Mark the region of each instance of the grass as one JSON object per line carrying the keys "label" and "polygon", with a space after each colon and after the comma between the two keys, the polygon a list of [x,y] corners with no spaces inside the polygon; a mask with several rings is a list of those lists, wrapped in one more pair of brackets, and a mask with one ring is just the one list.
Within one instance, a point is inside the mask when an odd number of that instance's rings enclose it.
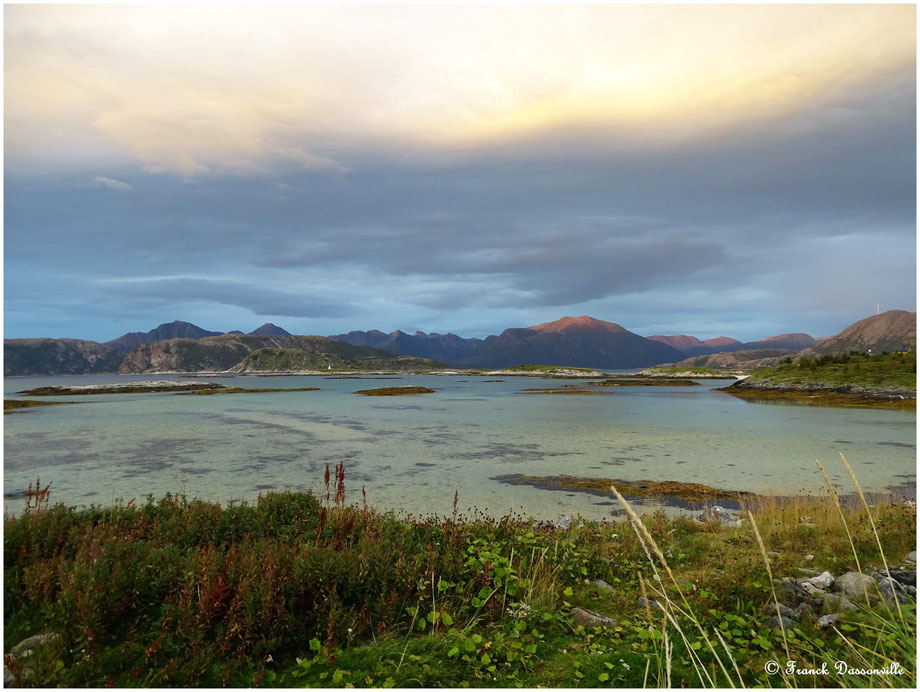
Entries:
{"label": "grass", "polygon": [[401,387],[386,387],[355,391],[354,393],[366,396],[399,396],[406,395],[434,393],[436,390],[430,388],[418,386],[403,386]]}
{"label": "grass", "polygon": [[[587,522],[562,531],[513,516],[495,520],[458,516],[458,498],[448,518],[398,518],[346,500],[344,466],[327,471],[324,493],[271,493],[252,504],[219,505],[175,496],[107,508],[50,507],[46,491],[19,517],[5,517],[4,548],[5,641],[12,643],[39,632],[58,631],[63,639],[28,658],[34,686],[495,686],[773,686],[784,682],[763,672],[766,661],[794,659],[803,667],[844,659],[856,667],[896,660],[907,672],[902,676],[831,675],[788,682],[829,686],[913,686],[916,676],[914,603],[902,603],[898,612],[880,607],[849,614],[831,631],[804,622],[780,633],[764,625],[764,618],[776,609],[772,580],[803,566],[838,573],[857,566],[894,564],[916,544],[916,509],[901,503],[841,507],[833,493],[782,503],[766,497],[751,503],[749,520],[737,529],[656,514],[639,518],[624,501],[630,523],[607,525]],[[615,628],[574,627],[567,611],[576,605],[615,617]],[[664,608],[636,605],[643,593]],[[614,588],[599,589],[592,580],[601,578]]]}
{"label": "grass", "polygon": [[43,401],[21,400],[16,400],[4,399],[4,413],[17,411],[22,409],[56,405],[62,404],[77,403],[75,402],[53,402]]}
{"label": "grass", "polygon": [[757,382],[797,386],[858,387],[885,389],[911,392],[916,391],[916,353],[912,352],[870,355],[855,353],[837,356],[824,356],[818,359],[803,358],[795,362],[789,361],[774,367],[757,369],[750,374],[750,383]]}
{"label": "grass", "polygon": [[748,492],[715,488],[699,483],[671,481],[653,481],[649,480],[629,481],[561,475],[557,476],[528,476],[517,474],[496,477],[501,481],[519,485],[523,484],[546,489],[599,491],[605,494],[612,494],[611,488],[616,488],[618,492],[631,497],[646,497],[666,499],[681,499],[689,502],[700,503],[718,500],[754,500],[757,496]]}

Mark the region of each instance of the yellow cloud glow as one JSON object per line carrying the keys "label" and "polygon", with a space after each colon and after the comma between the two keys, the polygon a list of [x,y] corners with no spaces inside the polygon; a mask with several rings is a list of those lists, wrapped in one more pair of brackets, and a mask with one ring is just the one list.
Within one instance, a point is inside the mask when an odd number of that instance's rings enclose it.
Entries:
{"label": "yellow cloud glow", "polygon": [[908,6],[300,6],[95,6],[6,6],[6,141],[8,161],[70,161],[95,156],[127,157],[153,172],[172,172],[189,178],[210,173],[261,173],[282,160],[325,172],[346,170],[328,151],[349,142],[394,141],[425,147],[461,148],[503,141],[549,128],[588,126],[659,145],[748,122],[774,118],[808,104],[845,98],[854,88],[912,70],[915,59],[914,7]]}

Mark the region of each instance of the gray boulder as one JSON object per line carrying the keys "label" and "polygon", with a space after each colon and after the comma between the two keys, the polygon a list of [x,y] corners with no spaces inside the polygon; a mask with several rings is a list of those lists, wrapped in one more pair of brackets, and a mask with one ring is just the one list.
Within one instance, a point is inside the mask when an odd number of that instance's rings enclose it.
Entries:
{"label": "gray boulder", "polygon": [[21,641],[8,652],[13,656],[19,658],[24,658],[29,656],[36,650],[59,641],[62,637],[56,633],[45,633],[29,637]]}
{"label": "gray boulder", "polygon": [[835,613],[831,613],[823,616],[818,619],[818,623],[819,627],[824,628],[828,627],[836,623],[839,619],[839,615]]}
{"label": "gray boulder", "polygon": [[891,570],[890,573],[891,578],[897,581],[904,586],[910,585],[916,587],[916,571],[904,570]]}
{"label": "gray boulder", "polygon": [[833,575],[829,571],[825,571],[817,576],[799,580],[799,585],[809,593],[811,588],[823,591],[829,588],[833,585],[835,580]]}
{"label": "gray boulder", "polygon": [[576,607],[571,609],[570,614],[575,625],[580,626],[593,628],[600,627],[612,628],[616,626],[617,622],[613,619],[591,610]]}
{"label": "gray boulder", "polygon": [[781,594],[790,599],[795,603],[799,603],[805,600],[810,595],[807,591],[799,585],[788,578],[783,578],[777,587],[777,591]]}
{"label": "gray boulder", "polygon": [[906,602],[909,597],[901,583],[880,574],[877,578],[878,588],[883,598],[890,606],[894,607],[898,604],[902,604]]}
{"label": "gray boulder", "polygon": [[874,580],[868,575],[859,572],[851,571],[836,578],[834,585],[834,590],[849,596],[864,596],[867,591],[874,591]]}
{"label": "gray boulder", "polygon": [[771,629],[780,629],[782,624],[782,628],[787,629],[793,629],[797,624],[792,618],[774,615],[767,619],[764,624]]}
{"label": "gray boulder", "polygon": [[594,579],[591,583],[593,586],[601,590],[612,590],[612,586],[605,581],[601,579]]}
{"label": "gray boulder", "polygon": [[643,597],[639,597],[637,600],[637,604],[641,607],[645,608],[647,606],[652,609],[658,608],[664,610],[663,606],[656,600],[652,599],[647,600]]}
{"label": "gray boulder", "polygon": [[572,525],[573,519],[571,515],[563,515],[556,520],[553,525],[556,529],[565,530],[569,529]]}
{"label": "gray boulder", "polygon": [[836,613],[848,611],[854,611],[858,610],[858,606],[846,596],[842,595],[829,593],[824,595],[823,600],[823,606],[825,611],[829,613]]}

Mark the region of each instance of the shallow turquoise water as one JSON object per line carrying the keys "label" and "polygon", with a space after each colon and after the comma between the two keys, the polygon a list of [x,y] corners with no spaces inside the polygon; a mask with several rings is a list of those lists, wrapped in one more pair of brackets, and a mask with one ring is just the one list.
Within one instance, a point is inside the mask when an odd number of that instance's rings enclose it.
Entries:
{"label": "shallow turquoise water", "polygon": [[[615,508],[605,497],[511,485],[493,479],[501,474],[550,475],[564,474],[623,479],[693,481],[724,488],[783,494],[821,491],[822,482],[813,460],[820,459],[844,492],[852,489],[837,452],[847,455],[866,491],[915,483],[915,413],[749,403],[712,390],[729,383],[705,380],[699,387],[629,387],[594,396],[521,395],[523,388],[557,386],[560,381],[513,377],[497,383],[480,377],[403,376],[397,381],[295,377],[207,379],[248,388],[319,386],[323,391],[182,397],[173,393],[77,396],[79,404],[33,409],[4,416],[4,493],[15,494],[40,476],[43,483],[52,481],[52,501],[80,505],[179,492],[213,500],[252,499],[267,489],[321,488],[325,465],[344,461],[349,499],[358,502],[364,485],[370,505],[399,512],[449,514],[457,490],[461,512],[475,508],[495,516],[512,511],[542,519],[577,513],[593,518],[609,517]],[[84,376],[48,378],[5,378],[5,395],[45,384],[79,384],[179,377]],[[365,397],[352,394],[357,388],[417,384],[437,389],[436,394],[396,397]],[[6,512],[20,511],[22,499],[6,499]]]}

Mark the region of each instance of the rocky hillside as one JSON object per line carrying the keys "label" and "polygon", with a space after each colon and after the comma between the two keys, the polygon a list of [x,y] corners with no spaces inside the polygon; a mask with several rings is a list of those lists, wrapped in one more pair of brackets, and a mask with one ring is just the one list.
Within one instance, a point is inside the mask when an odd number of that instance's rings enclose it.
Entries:
{"label": "rocky hillside", "polygon": [[755,349],[729,352],[724,352],[687,358],[674,364],[674,367],[703,367],[724,370],[745,370],[776,365],[784,358],[794,356],[796,351],[785,349]]}
{"label": "rocky hillside", "polygon": [[335,353],[319,349],[312,351],[289,348],[261,348],[252,352],[231,370],[235,372],[245,373],[266,372],[294,372],[323,370],[338,371],[410,371],[419,370],[428,371],[442,366],[437,361],[406,356],[399,356],[373,349],[368,349],[350,354]]}
{"label": "rocky hillside", "polygon": [[853,350],[865,352],[871,349],[873,353],[892,352],[916,349],[916,313],[899,310],[892,310],[859,321],[851,325],[836,335],[828,338],[802,352],[800,355],[813,356],[848,353]]}
{"label": "rocky hillside", "polygon": [[168,339],[180,338],[195,339],[223,334],[222,332],[208,331],[188,322],[180,321],[176,321],[169,323],[165,323],[147,332],[129,332],[104,344],[120,352],[128,352],[140,345]]}
{"label": "rocky hillside", "polygon": [[464,338],[450,333],[446,334],[428,333],[417,331],[411,335],[399,330],[394,331],[388,334],[378,330],[352,331],[345,334],[333,335],[329,338],[360,346],[369,346],[382,349],[395,354],[434,359],[446,363],[455,363],[473,355],[481,346],[484,340],[475,338]]}
{"label": "rocky hillside", "polygon": [[108,345],[86,340],[41,338],[4,340],[4,372],[6,376],[31,375],[82,374],[104,372],[112,372],[118,369],[122,357],[120,353]]}
{"label": "rocky hillside", "polygon": [[497,368],[527,363],[538,363],[552,365],[590,367],[605,369],[641,367],[679,360],[681,353],[667,344],[647,339],[629,331],[617,324],[581,315],[581,317],[569,317],[527,328],[507,329],[501,335],[488,337],[476,353],[460,362],[463,366]]}
{"label": "rocky hillside", "polygon": [[[270,336],[236,335],[227,334],[199,339],[173,339],[142,345],[127,355],[119,368],[120,373],[169,372],[197,372],[234,370],[250,372],[281,370],[327,369],[330,364],[335,369],[395,369],[397,360],[391,354],[372,348],[355,346],[319,336],[274,335]],[[408,358],[400,362],[421,367],[432,367],[431,362]],[[360,361],[368,361],[365,368],[356,364]],[[390,365],[379,365],[386,360]],[[292,367],[299,363],[303,367]]]}

